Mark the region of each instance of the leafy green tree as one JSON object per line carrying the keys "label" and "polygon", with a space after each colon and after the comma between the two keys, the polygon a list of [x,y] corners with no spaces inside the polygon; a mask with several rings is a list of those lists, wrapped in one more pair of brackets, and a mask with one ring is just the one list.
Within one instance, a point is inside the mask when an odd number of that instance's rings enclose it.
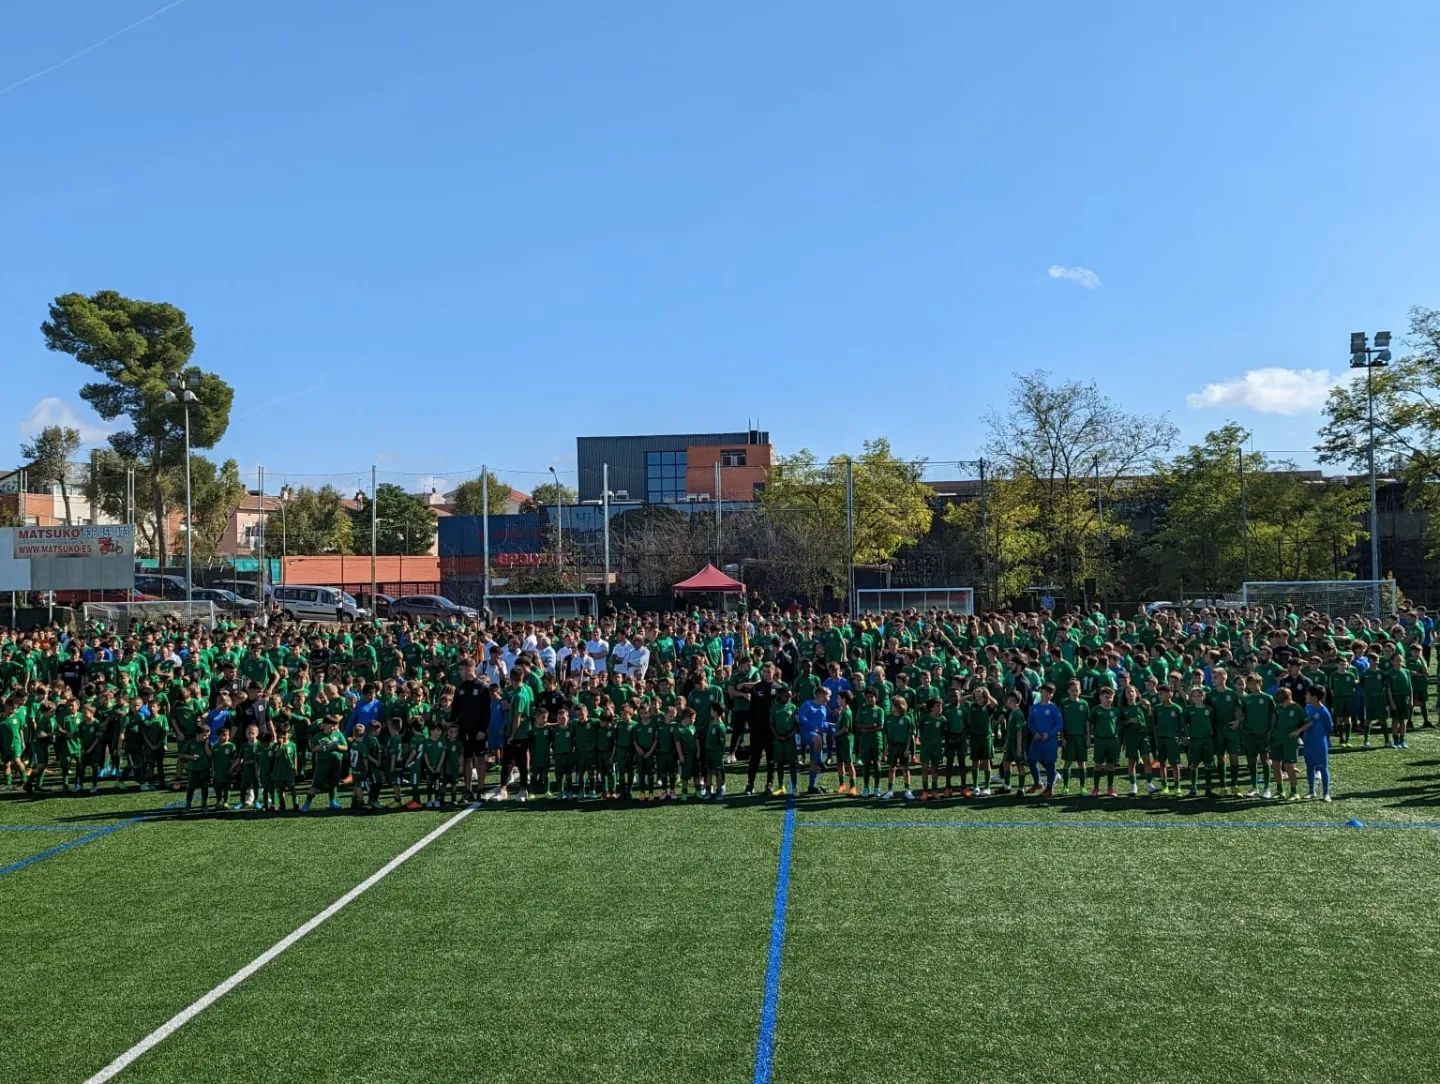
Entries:
{"label": "leafy green tree", "polygon": [[553,509],[556,504],[567,505],[574,504],[577,498],[575,490],[559,482],[545,482],[535,487],[528,498],[519,506],[522,513],[534,514],[547,508]]}
{"label": "leafy green tree", "polygon": [[223,437],[228,425],[234,390],[226,381],[189,363],[194,350],[193,330],[183,311],[168,303],[134,300],[110,290],[88,296],[77,293],[61,295],[52,302],[42,330],[48,349],[69,354],[98,373],[101,379],[83,386],[79,395],[105,420],[127,418],[130,428],[109,438],[113,452],[135,463],[146,484],[137,483],[137,502],[148,506],[156,552],[163,563],[167,555],[166,519],[170,489],[164,482],[164,472],[184,458],[183,409],[164,400],[176,377],[183,377],[196,399],[190,406],[191,444],[194,449],[210,449]]}
{"label": "leafy green tree", "polygon": [[[1391,473],[1406,483],[1409,507],[1424,511],[1429,555],[1440,555],[1440,310],[1417,307],[1410,309],[1408,332],[1403,341],[1404,354],[1387,366],[1372,369],[1376,469]],[[1368,474],[1370,418],[1366,376],[1362,373],[1351,381],[1333,388],[1325,407],[1317,451],[1322,462],[1344,465],[1357,474]]]}
{"label": "leafy green tree", "polygon": [[[376,487],[376,553],[382,555],[421,555],[429,553],[436,536],[436,515],[423,498],[408,493],[400,486],[390,483],[382,483]],[[360,508],[353,513],[352,532],[356,553],[370,554],[370,497],[363,493]]]}
{"label": "leafy green tree", "polygon": [[[218,467],[204,456],[191,455],[191,501],[193,538],[192,547],[194,556],[202,561],[215,557],[231,519],[247,490],[241,479],[236,459],[228,459]],[[183,501],[183,467],[169,474],[170,483],[180,486],[176,502]]]}
{"label": "leafy green tree", "polygon": [[1021,597],[1027,587],[1041,583],[1047,548],[1045,536],[1034,521],[1035,483],[1028,479],[997,479],[987,478],[983,496],[978,499],[949,505],[944,514],[945,521],[959,529],[968,546],[979,558],[986,605],[998,608],[1008,606]]}
{"label": "leafy green tree", "polygon": [[[317,489],[302,486],[285,500],[283,517],[279,511],[267,512],[266,532],[268,537],[281,539],[283,551],[289,554],[306,556],[353,553],[356,528],[342,493],[329,484]],[[363,530],[368,549],[369,528],[368,511]]]}
{"label": "leafy green tree", "polygon": [[806,449],[771,466],[760,502],[769,534],[768,561],[779,582],[785,582],[816,602],[828,587],[843,595],[847,587],[849,561],[859,564],[881,564],[889,561],[902,547],[914,543],[928,532],[933,521],[932,490],[923,481],[924,463],[898,460],[885,438],[865,442],[861,455],[853,459],[854,551],[846,553],[846,457],[839,456],[823,461]]}
{"label": "leafy green tree", "polygon": [[29,462],[27,470],[30,477],[39,482],[58,483],[65,512],[65,525],[72,525],[73,521],[67,476],[68,467],[79,451],[82,442],[78,430],[72,427],[53,425],[44,427],[32,440],[21,445],[22,456]]}
{"label": "leafy green tree", "polygon": [[488,478],[489,494],[489,510],[492,515],[505,512],[504,503],[511,491],[511,487],[492,472],[488,471],[478,477],[462,482],[453,493],[454,514],[464,516],[478,516],[484,514],[485,506],[484,481]]}
{"label": "leafy green tree", "polygon": [[1036,577],[1061,584],[1067,601],[1078,601],[1085,578],[1095,578],[1102,592],[1113,591],[1120,581],[1117,543],[1130,533],[1118,504],[1135,501],[1154,462],[1172,447],[1178,431],[1166,418],[1125,413],[1092,382],[1069,381],[1054,384],[1047,372],[1019,374],[1008,411],[988,415],[987,455],[995,462],[997,491],[1013,485],[1015,494],[1030,503],[1016,508],[1016,527],[1040,542],[1039,551],[1028,556]]}

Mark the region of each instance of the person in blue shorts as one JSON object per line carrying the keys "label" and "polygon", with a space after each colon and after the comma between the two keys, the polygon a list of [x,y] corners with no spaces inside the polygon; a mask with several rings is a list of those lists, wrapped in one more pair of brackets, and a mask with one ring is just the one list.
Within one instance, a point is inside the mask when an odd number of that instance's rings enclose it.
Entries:
{"label": "person in blue shorts", "polygon": [[1302,736],[1302,750],[1306,765],[1308,785],[1308,798],[1316,798],[1315,787],[1317,773],[1321,780],[1323,801],[1332,801],[1328,756],[1330,735],[1333,729],[1333,719],[1325,703],[1325,693],[1322,687],[1315,685],[1308,690],[1305,712],[1306,724]]}
{"label": "person in blue shorts", "polygon": [[1054,683],[1046,682],[1040,688],[1040,699],[1031,706],[1027,721],[1030,738],[1027,755],[1033,782],[1027,793],[1035,794],[1043,792],[1040,784],[1041,768],[1045,770],[1044,796],[1049,797],[1053,795],[1059,739],[1063,726],[1063,719],[1058,706],[1053,703],[1055,688]]}
{"label": "person in blue shorts", "polygon": [[812,698],[805,701],[798,709],[795,717],[802,750],[808,753],[810,759],[808,794],[819,794],[823,791],[818,784],[818,777],[824,765],[824,745],[825,735],[834,729],[829,720],[830,690],[824,687],[815,690]]}

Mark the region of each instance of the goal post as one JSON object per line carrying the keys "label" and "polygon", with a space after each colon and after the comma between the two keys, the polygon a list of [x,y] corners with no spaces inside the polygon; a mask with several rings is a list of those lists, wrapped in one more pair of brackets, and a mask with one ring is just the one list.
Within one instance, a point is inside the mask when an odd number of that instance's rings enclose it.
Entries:
{"label": "goal post", "polygon": [[1399,599],[1398,587],[1393,579],[1375,580],[1287,581],[1248,581],[1241,585],[1242,603],[1247,606],[1279,606],[1292,605],[1301,610],[1313,610],[1332,616],[1360,615],[1374,617],[1392,616],[1397,612]]}
{"label": "goal post", "polygon": [[911,610],[922,612],[941,610],[966,616],[974,614],[975,589],[969,587],[923,587],[917,588],[856,589],[856,614],[875,614]]}
{"label": "goal post", "polygon": [[208,629],[213,629],[216,623],[215,605],[208,601],[150,601],[146,602],[87,602],[83,604],[83,615],[87,624],[99,624],[123,634],[138,626],[153,627],[172,619],[187,627],[198,623]]}
{"label": "goal post", "polygon": [[597,597],[594,593],[540,594],[489,595],[485,601],[485,606],[495,617],[509,621],[518,620],[561,619],[581,617],[594,617],[598,614]]}

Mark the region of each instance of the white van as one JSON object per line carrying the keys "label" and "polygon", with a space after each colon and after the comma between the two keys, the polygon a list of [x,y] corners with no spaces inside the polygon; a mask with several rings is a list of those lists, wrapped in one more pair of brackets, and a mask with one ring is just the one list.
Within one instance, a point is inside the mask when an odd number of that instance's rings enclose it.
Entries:
{"label": "white van", "polygon": [[307,585],[283,585],[273,587],[273,597],[276,604],[289,619],[304,621],[308,620],[353,621],[364,616],[355,599],[347,593],[334,587]]}

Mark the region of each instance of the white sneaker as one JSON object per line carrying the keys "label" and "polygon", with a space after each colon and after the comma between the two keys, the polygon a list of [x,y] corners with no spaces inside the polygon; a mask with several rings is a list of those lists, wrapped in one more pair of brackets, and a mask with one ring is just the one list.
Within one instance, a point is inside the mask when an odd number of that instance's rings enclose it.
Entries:
{"label": "white sneaker", "polygon": [[1260,792],[1256,789],[1253,788],[1247,792],[1246,791],[1245,797],[1250,798],[1256,798],[1260,796]]}
{"label": "white sneaker", "polygon": [[1129,795],[1133,797],[1138,795],[1138,784],[1132,783],[1129,791]]}
{"label": "white sneaker", "polygon": [[991,796],[991,789],[988,785],[979,789],[978,795],[982,797],[987,797]]}
{"label": "white sneaker", "polygon": [[1153,794],[1157,793],[1159,789],[1156,783],[1152,780],[1147,781],[1147,785],[1148,793]]}
{"label": "white sneaker", "polygon": [[912,791],[907,789],[904,793],[904,799],[907,801],[915,801],[915,796]]}
{"label": "white sneaker", "polygon": [[892,790],[888,790],[879,796],[881,800],[889,800],[894,798],[894,794]]}
{"label": "white sneaker", "polygon": [[715,795],[717,799],[723,799],[727,797],[726,789],[723,785],[717,790]]}
{"label": "white sneaker", "polygon": [[507,787],[501,786],[495,796],[495,800],[502,801],[507,801],[509,798]]}
{"label": "white sneaker", "polygon": [[1261,795],[1262,799],[1266,800],[1270,800],[1274,797],[1270,788],[1266,788]]}
{"label": "white sneaker", "polygon": [[1323,796],[1323,802],[1329,803],[1333,801],[1332,796],[1328,793]]}
{"label": "white sneaker", "polygon": [[523,790],[518,793],[517,799],[519,803],[526,803],[528,800],[528,794]]}

